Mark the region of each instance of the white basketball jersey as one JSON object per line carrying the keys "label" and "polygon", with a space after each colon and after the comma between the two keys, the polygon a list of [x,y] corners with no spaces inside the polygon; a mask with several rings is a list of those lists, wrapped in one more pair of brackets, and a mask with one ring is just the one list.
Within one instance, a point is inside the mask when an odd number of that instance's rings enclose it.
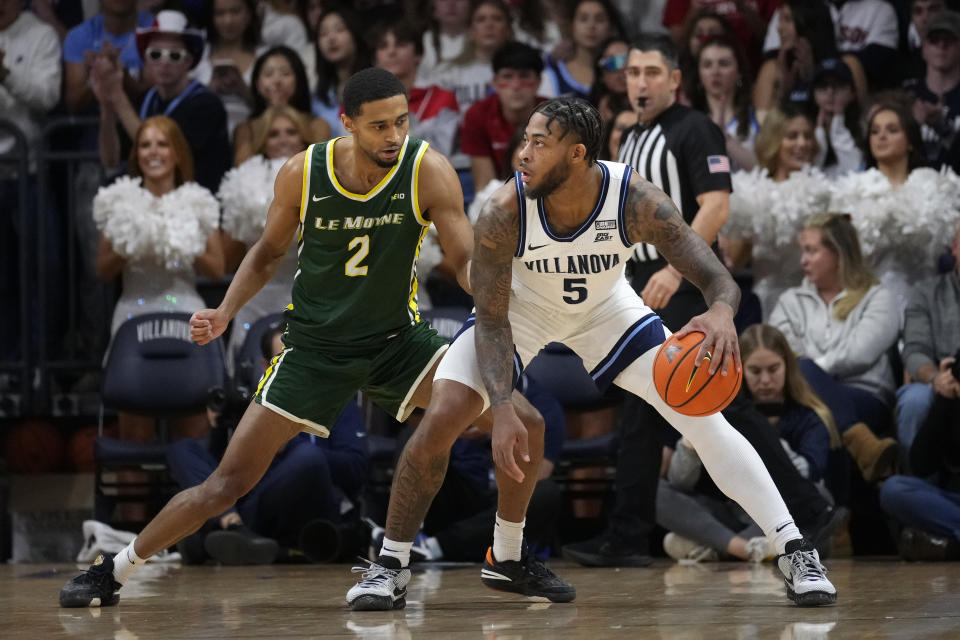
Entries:
{"label": "white basketball jersey", "polygon": [[626,235],[623,210],[632,170],[628,165],[616,162],[599,161],[603,179],[598,202],[578,229],[567,235],[560,235],[551,229],[543,200],[526,198],[518,175],[516,181],[520,212],[520,233],[513,266],[513,293],[519,298],[549,310],[555,310],[563,314],[587,312],[608,298],[619,284],[625,284],[624,267],[631,254],[632,246]]}

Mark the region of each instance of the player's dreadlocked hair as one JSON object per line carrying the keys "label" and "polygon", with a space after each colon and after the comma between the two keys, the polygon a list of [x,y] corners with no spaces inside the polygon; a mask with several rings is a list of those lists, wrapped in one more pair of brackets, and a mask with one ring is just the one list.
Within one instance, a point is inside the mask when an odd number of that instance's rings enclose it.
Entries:
{"label": "player's dreadlocked hair", "polygon": [[544,115],[547,119],[546,127],[549,132],[552,123],[557,122],[561,128],[561,139],[571,132],[577,137],[578,141],[586,147],[585,159],[591,164],[595,163],[601,150],[602,138],[602,124],[599,112],[592,104],[580,98],[562,97],[546,101],[537,106],[534,112]]}
{"label": "player's dreadlocked hair", "polygon": [[404,86],[394,74],[378,67],[369,67],[354,74],[350,77],[345,85],[343,93],[343,105],[345,114],[351,118],[355,118],[360,114],[363,104],[392,97],[396,95],[407,95]]}

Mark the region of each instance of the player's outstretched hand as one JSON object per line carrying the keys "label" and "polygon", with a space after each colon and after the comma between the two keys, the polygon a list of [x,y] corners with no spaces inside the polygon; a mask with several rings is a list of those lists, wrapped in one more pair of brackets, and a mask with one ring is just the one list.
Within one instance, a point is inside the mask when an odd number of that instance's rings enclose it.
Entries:
{"label": "player's outstretched hand", "polygon": [[695,364],[699,367],[706,356],[710,363],[708,371],[713,375],[722,364],[721,375],[726,375],[732,371],[739,371],[741,367],[738,338],[735,326],[733,321],[734,315],[732,308],[724,302],[715,302],[708,311],[691,319],[676,335],[680,338],[692,332],[701,332],[706,334],[695,359]]}
{"label": "player's outstretched hand", "polygon": [[228,323],[229,319],[215,309],[204,309],[194,313],[190,319],[190,336],[193,341],[202,346],[212,341],[224,333]]}
{"label": "player's outstretched hand", "polygon": [[496,466],[518,483],[523,483],[525,475],[517,463],[517,455],[525,462],[529,462],[528,433],[511,403],[507,403],[493,409],[492,455]]}

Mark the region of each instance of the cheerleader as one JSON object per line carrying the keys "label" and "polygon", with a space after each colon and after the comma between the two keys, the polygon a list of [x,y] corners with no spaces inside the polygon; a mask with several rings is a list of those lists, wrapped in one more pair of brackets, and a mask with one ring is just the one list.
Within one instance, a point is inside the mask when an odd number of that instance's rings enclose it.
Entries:
{"label": "cheerleader", "polygon": [[[122,293],[113,313],[110,333],[114,335],[122,323],[139,315],[157,312],[191,312],[206,306],[196,289],[196,274],[201,274],[214,281],[220,280],[224,273],[224,259],[218,230],[219,204],[211,193],[193,181],[193,160],[186,140],[175,122],[163,115],[144,119],[136,135],[129,159],[129,175],[98,191],[93,203],[93,216],[100,233],[96,270],[102,280],[111,281],[119,274],[122,278]],[[154,427],[153,419],[121,413],[118,417],[119,434],[122,439],[139,442],[152,440]],[[207,430],[206,416],[202,414],[177,420],[174,426],[177,435],[199,437]]]}

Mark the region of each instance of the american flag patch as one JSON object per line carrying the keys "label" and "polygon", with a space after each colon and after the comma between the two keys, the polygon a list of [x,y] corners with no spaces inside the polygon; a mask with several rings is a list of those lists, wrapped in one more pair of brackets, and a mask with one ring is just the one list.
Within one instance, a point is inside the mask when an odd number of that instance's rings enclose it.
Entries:
{"label": "american flag patch", "polygon": [[731,169],[729,159],[726,155],[713,155],[707,157],[708,169],[710,173],[730,173]]}

